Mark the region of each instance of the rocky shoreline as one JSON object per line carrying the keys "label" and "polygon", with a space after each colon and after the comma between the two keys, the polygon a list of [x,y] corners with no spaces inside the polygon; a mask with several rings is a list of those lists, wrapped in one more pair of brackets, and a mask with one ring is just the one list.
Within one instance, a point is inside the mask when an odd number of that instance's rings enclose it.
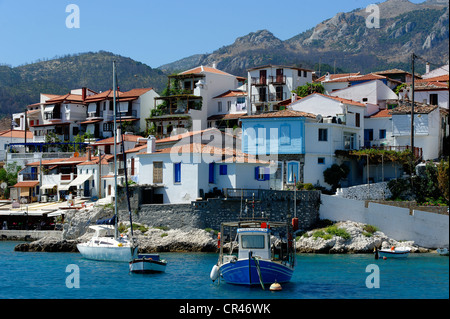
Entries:
{"label": "rocky shoreline", "polygon": [[[318,253],[335,254],[358,253],[372,253],[375,247],[386,248],[393,246],[405,246],[410,247],[412,253],[430,252],[429,249],[419,247],[411,241],[405,241],[399,242],[386,236],[383,232],[364,224],[350,221],[334,223],[331,229],[326,227],[305,232],[296,238],[296,249],[298,253]],[[145,225],[139,225],[140,227],[134,230],[134,236],[138,239],[139,251],[143,253],[158,252],[218,252],[217,241],[217,235],[212,231],[190,228],[166,230]],[[16,251],[51,252],[78,252],[76,244],[88,241],[94,233],[88,231],[89,221],[110,217],[112,212],[104,207],[67,212],[63,232],[62,240],[47,237],[39,240],[19,244],[15,247]],[[125,227],[130,223],[123,222]],[[128,227],[128,234],[131,232]],[[335,234],[330,231],[334,230]]]}

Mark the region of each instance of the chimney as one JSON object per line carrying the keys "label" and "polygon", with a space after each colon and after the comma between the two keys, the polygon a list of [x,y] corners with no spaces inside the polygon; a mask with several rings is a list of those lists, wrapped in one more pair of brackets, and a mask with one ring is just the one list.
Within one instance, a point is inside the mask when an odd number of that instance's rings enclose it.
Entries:
{"label": "chimney", "polygon": [[152,153],[156,152],[156,140],[155,136],[151,135],[147,137],[147,153]]}
{"label": "chimney", "polygon": [[82,100],[83,102],[86,98],[86,87],[82,87]]}
{"label": "chimney", "polygon": [[297,97],[297,94],[296,93],[292,93],[291,98],[291,103],[295,102]]}
{"label": "chimney", "polygon": [[87,161],[91,161],[91,146],[89,146],[86,148],[87,152]]}
{"label": "chimney", "polygon": [[426,72],[424,73],[429,73],[430,71],[430,64],[428,61],[426,64]]}

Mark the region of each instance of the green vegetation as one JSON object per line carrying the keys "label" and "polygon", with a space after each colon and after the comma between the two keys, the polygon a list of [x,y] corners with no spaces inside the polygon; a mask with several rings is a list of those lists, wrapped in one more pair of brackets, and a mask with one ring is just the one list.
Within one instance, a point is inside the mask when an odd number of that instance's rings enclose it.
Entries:
{"label": "green vegetation", "polygon": [[297,190],[313,190],[315,189],[312,183],[305,183],[297,182],[296,186]]}
{"label": "green vegetation", "polygon": [[341,237],[346,240],[351,238],[350,234],[344,229],[342,228],[338,228],[336,225],[332,225],[325,228],[315,231],[312,235],[313,238],[316,239],[320,237],[326,240],[331,239],[333,236],[337,236]]}
{"label": "green vegetation", "polygon": [[10,191],[10,187],[14,186],[17,182],[17,177],[18,173],[22,168],[15,163],[17,162],[12,162],[14,163],[9,163],[4,167],[0,168],[0,184],[4,183],[8,184],[6,188],[0,188],[0,198],[9,198]]}
{"label": "green vegetation", "polygon": [[375,232],[379,230],[376,226],[373,226],[369,224],[365,224],[363,228],[363,235],[367,237],[371,237]]}
{"label": "green vegetation", "polygon": [[388,186],[392,194],[390,200],[408,200],[415,199],[419,205],[438,206],[448,206],[449,202],[449,161],[440,160],[442,161],[437,165],[430,161],[426,163],[426,166],[420,174],[413,177],[414,178],[392,180],[388,182]]}
{"label": "green vegetation", "polygon": [[340,181],[345,178],[346,178],[350,171],[349,167],[345,164],[337,165],[339,164],[333,164],[332,166],[328,168],[323,172],[324,180],[324,181],[332,186],[332,190],[335,191],[340,185]]}
{"label": "green vegetation", "polygon": [[304,97],[314,93],[324,93],[325,90],[322,84],[320,83],[308,83],[308,81],[305,85],[297,87],[296,89],[292,91],[293,93],[297,94],[298,97]]}
{"label": "green vegetation", "polygon": [[168,226],[155,226],[152,228],[161,230],[166,231],[170,229]]}

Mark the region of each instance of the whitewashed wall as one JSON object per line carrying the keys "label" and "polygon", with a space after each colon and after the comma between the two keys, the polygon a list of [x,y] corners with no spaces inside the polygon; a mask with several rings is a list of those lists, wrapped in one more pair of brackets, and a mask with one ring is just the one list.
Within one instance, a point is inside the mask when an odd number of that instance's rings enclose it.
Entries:
{"label": "whitewashed wall", "polygon": [[372,225],[377,227],[388,236],[398,241],[403,240],[413,240],[417,245],[428,248],[449,247],[449,216],[445,215],[414,210],[411,216],[409,209],[398,207],[374,203],[370,203],[365,208],[365,201],[361,201],[321,194],[320,219],[328,219],[336,221],[342,221],[349,220]]}

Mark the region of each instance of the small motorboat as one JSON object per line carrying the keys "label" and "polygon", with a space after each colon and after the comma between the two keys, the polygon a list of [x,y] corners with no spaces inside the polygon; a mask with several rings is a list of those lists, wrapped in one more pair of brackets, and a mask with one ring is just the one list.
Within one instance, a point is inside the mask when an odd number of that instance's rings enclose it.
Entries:
{"label": "small motorboat", "polygon": [[[222,235],[225,227],[233,229],[237,237],[237,241],[238,255],[233,255],[233,241],[229,250],[229,254],[225,254],[223,249],[224,245],[220,243],[220,251],[218,263],[214,265],[211,271],[210,278],[214,281],[219,278],[223,278],[228,284],[245,285],[261,285],[263,289],[266,284],[289,282],[293,274],[295,262],[295,243],[293,239],[291,225],[286,222],[265,221],[252,219],[233,222],[222,223],[221,228]],[[271,241],[271,236],[278,236],[277,244]]]}
{"label": "small motorboat", "polygon": [[129,262],[130,272],[137,273],[159,273],[164,272],[168,261],[160,259],[159,254],[138,254],[137,258],[135,258]]}
{"label": "small motorboat", "polygon": [[436,250],[439,255],[444,256],[449,256],[449,250],[446,248],[439,248]]}
{"label": "small motorboat", "polygon": [[388,249],[384,249],[376,250],[375,253],[376,255],[378,252],[379,257],[384,258],[382,257],[391,258],[407,258],[411,250],[409,247],[396,247],[392,246],[392,247]]}

